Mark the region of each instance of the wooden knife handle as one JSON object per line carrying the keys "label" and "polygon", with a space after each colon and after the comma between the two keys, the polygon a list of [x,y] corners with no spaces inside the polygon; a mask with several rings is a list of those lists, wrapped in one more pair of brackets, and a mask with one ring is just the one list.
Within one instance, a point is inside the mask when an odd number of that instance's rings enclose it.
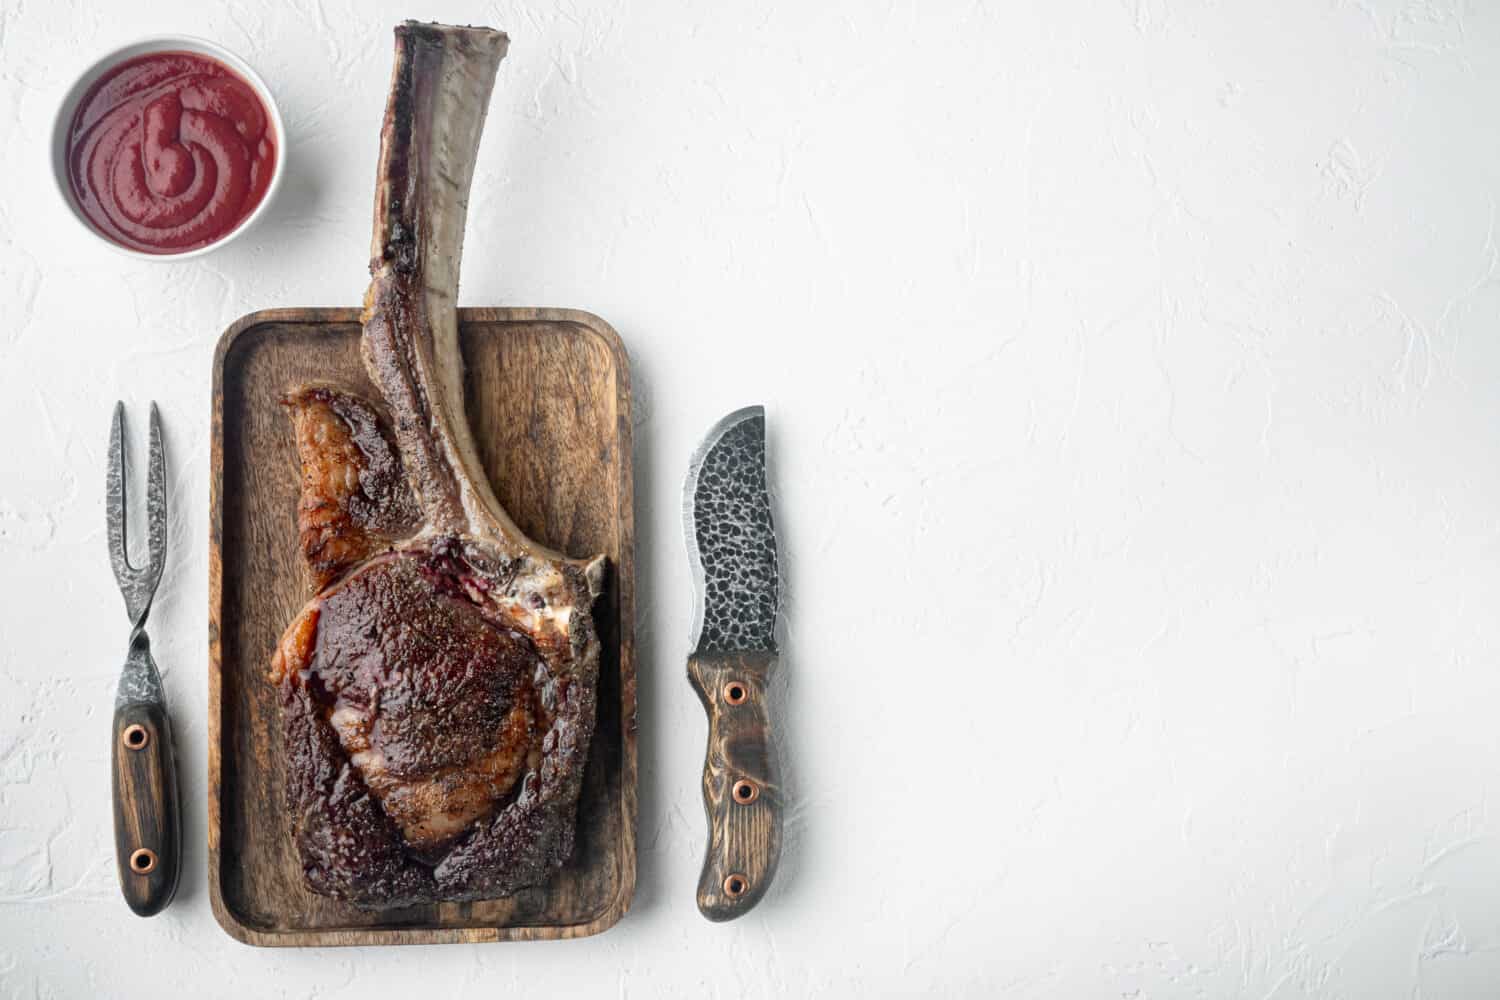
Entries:
{"label": "wooden knife handle", "polygon": [[115,839],[119,879],[126,902],[138,916],[152,916],[164,909],[177,890],[181,867],[181,827],[175,757],[169,720],[162,704],[137,702],[116,707],[113,724],[112,777]]}
{"label": "wooden knife handle", "polygon": [[783,797],[770,730],[766,695],[770,671],[776,661],[773,653],[714,653],[691,657],[688,666],[689,676],[708,714],[709,731],[702,785],[710,834],[696,898],[700,911],[711,921],[725,921],[745,914],[759,902],[773,879],[782,851]]}

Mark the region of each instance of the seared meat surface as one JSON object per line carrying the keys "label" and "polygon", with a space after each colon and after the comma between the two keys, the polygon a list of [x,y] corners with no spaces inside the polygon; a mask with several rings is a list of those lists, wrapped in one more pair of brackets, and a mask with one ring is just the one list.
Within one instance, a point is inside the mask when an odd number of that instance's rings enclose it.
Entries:
{"label": "seared meat surface", "polygon": [[298,521],[301,546],[316,588],[326,586],[362,560],[389,548],[391,543],[412,533],[419,520],[419,513],[402,466],[373,406],[358,396],[327,386],[303,386],[283,397],[292,413],[302,474]]}

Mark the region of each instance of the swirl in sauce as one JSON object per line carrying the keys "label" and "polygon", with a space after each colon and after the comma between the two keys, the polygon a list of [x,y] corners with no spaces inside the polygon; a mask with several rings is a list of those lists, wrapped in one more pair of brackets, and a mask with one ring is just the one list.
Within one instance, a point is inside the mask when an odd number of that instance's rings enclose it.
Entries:
{"label": "swirl in sauce", "polygon": [[276,139],[269,114],[252,86],[224,64],[195,52],[158,52],[131,59],[106,72],[86,93],[74,115],[68,141],[68,171],[72,193],[81,212],[100,233],[124,247],[149,253],[174,254],[209,245],[237,228],[264,198],[276,163]]}

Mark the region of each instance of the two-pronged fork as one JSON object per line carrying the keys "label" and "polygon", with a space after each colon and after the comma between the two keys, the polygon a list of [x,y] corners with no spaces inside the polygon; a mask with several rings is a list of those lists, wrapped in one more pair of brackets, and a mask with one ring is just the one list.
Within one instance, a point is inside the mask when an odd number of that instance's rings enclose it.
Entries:
{"label": "two-pronged fork", "polygon": [[167,526],[164,459],[157,406],[152,402],[146,504],[148,563],[139,569],[129,562],[126,544],[126,464],[123,444],[124,405],[117,402],[111,426],[106,484],[107,537],[111,562],[132,625],[127,658],[120,677],[113,716],[112,779],[117,865],[122,891],[129,906],[139,916],[154,916],[170,902],[177,888],[181,865],[180,813],[173,741],[159,672],[151,656],[145,624],[164,565]]}

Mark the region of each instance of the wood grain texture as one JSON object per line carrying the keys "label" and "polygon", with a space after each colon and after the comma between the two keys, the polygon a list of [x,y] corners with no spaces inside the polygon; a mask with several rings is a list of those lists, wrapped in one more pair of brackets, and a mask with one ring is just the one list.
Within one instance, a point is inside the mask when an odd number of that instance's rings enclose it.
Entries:
{"label": "wood grain texture", "polygon": [[[784,800],[771,735],[766,693],[775,654],[748,652],[700,654],[689,659],[688,675],[708,714],[709,729],[702,783],[709,837],[696,898],[701,913],[712,921],[725,921],[745,914],[760,901],[774,877],[781,853]],[[735,788],[745,781],[741,794]]]}
{"label": "wood grain texture", "polygon": [[486,472],[505,509],[531,537],[570,554],[605,552],[609,559],[604,591],[594,609],[602,646],[597,721],[584,780],[573,858],[550,882],[505,899],[368,912],[306,890],[283,806],[280,715],[275,689],[266,681],[270,655],[282,629],[311,594],[297,549],[296,510],[299,474],[290,421],[278,400],[288,386],[312,379],[332,380],[378,400],[359,360],[360,323],[357,309],[271,309],[239,319],[222,336],[214,362],[210,535],[209,876],[212,907],[223,928],[240,941],[263,946],[406,944],[569,938],[595,934],[615,924],[628,908],[635,886],[636,762],[632,441],[628,361],[618,337],[603,320],[578,310],[460,309],[461,340],[466,362],[466,407]]}
{"label": "wood grain texture", "polygon": [[[120,885],[126,902],[137,915],[150,917],[167,907],[177,890],[181,868],[181,832],[178,783],[170,722],[162,705],[134,702],[115,709],[112,730],[112,788],[117,864]],[[149,871],[133,869],[132,858],[142,851],[150,851]],[[132,738],[129,745],[125,739],[128,732]]]}

